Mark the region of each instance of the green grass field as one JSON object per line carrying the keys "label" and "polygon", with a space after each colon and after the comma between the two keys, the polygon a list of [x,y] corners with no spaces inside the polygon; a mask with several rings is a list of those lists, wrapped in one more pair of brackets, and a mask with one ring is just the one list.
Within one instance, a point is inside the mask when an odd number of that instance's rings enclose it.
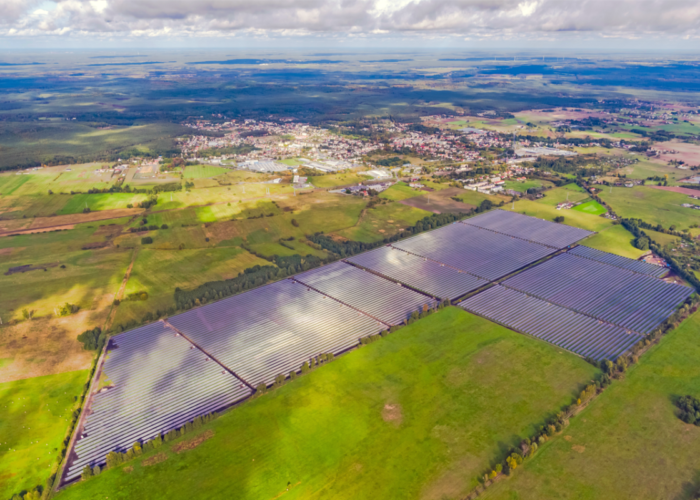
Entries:
{"label": "green grass field", "polygon": [[[561,216],[565,217],[564,224],[570,225],[593,231],[600,231],[612,225],[612,221],[608,219],[595,215],[588,214],[584,212],[569,210],[556,210],[556,202],[553,206],[550,202],[545,202],[548,198],[542,200],[532,201],[523,199],[515,202],[515,211],[528,215],[552,221],[556,217]],[[508,203],[503,209],[511,209],[512,205]]]}
{"label": "green grass field", "polygon": [[9,498],[23,490],[29,490],[39,485],[44,486],[46,480],[55,469],[62,440],[66,435],[73,410],[77,405],[74,398],[80,395],[83,386],[87,381],[88,371],[76,371],[66,373],[4,383],[0,384],[0,408],[3,414],[0,423],[0,498]]}
{"label": "green grass field", "polygon": [[173,453],[169,443],[160,449],[168,458],[157,465],[143,466],[141,460],[133,462],[133,471],[126,473],[123,467],[103,472],[100,476],[60,492],[57,499],[89,499],[108,492],[111,499],[223,497],[233,493],[238,499],[283,498],[373,498],[392,499],[421,498],[436,499],[458,497],[475,485],[475,476],[520,435],[531,433],[544,417],[569,400],[597,371],[582,360],[552,346],[518,334],[453,307],[418,322],[381,341],[348,354],[306,376],[231,411],[207,426],[216,434],[197,448],[180,454]]}
{"label": "green grass field", "polygon": [[308,180],[313,186],[320,188],[332,188],[340,186],[352,185],[360,183],[364,183],[371,179],[371,177],[366,176],[355,173],[341,173],[337,174],[330,174],[314,176],[309,177]]}
{"label": "green grass field", "polygon": [[131,275],[125,290],[125,295],[141,291],[147,291],[150,297],[145,301],[126,301],[119,304],[115,320],[117,324],[126,322],[131,319],[140,320],[148,311],[163,310],[174,305],[174,292],[176,287],[189,289],[205,282],[232,278],[245,269],[257,265],[269,265],[269,262],[259,258],[238,247],[204,248],[177,250],[159,250],[146,247],[139,250]]}
{"label": "green grass field", "polygon": [[463,203],[475,206],[479,206],[484,200],[488,200],[494,203],[499,203],[502,201],[508,202],[511,198],[510,196],[500,195],[491,195],[470,190],[465,189],[463,193],[457,196]]}
{"label": "green grass field", "polygon": [[697,450],[700,445],[700,428],[684,423],[675,416],[674,398],[688,394],[700,397],[700,341],[700,314],[695,314],[632,367],[624,380],[616,382],[583,411],[560,436],[550,442],[512,478],[498,483],[488,490],[484,498],[505,499],[598,499],[602,498],[657,499],[690,499],[698,486],[698,467]]}
{"label": "green grass field", "polygon": [[685,208],[680,205],[691,201],[687,195],[643,186],[639,186],[632,188],[613,187],[611,193],[610,189],[604,189],[598,195],[614,209],[618,215],[628,218],[639,218],[651,224],[661,224],[665,229],[674,224],[678,230],[687,228],[692,224],[700,223],[700,212],[689,208]]}
{"label": "green grass field", "polygon": [[402,229],[413,225],[419,220],[432,214],[424,210],[412,207],[396,202],[389,202],[365,211],[360,221],[355,226],[336,232],[340,235],[351,240],[369,243],[379,241],[398,232]]}
{"label": "green grass field", "polygon": [[505,181],[504,188],[506,189],[510,189],[524,193],[531,188],[545,187],[549,187],[553,185],[552,183],[545,181],[536,180],[531,180],[521,181],[509,180]]}
{"label": "green grass field", "polygon": [[635,237],[621,225],[613,225],[588,238],[581,242],[582,245],[633,259],[637,259],[646,252],[635,248],[631,242]]}
{"label": "green grass field", "polygon": [[185,167],[184,176],[185,179],[193,179],[210,178],[230,172],[230,169],[225,168],[216,166],[208,165],[193,165]]}
{"label": "green grass field", "polygon": [[572,210],[574,210],[593,215],[601,215],[607,212],[606,208],[595,200],[590,200],[574,207]]}
{"label": "green grass field", "polygon": [[398,201],[416,196],[420,196],[425,194],[425,192],[409,187],[406,183],[402,182],[397,183],[381,193],[378,197],[394,201]]}

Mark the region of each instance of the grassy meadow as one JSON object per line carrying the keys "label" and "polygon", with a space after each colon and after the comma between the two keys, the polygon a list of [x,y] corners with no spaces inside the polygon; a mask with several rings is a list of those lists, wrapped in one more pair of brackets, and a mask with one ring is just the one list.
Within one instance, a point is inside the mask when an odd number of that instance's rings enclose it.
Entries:
{"label": "grassy meadow", "polygon": [[30,490],[39,485],[44,486],[47,477],[56,469],[58,453],[69,426],[73,410],[77,408],[76,397],[81,394],[83,386],[87,381],[88,372],[84,370],[8,382],[0,383],[0,408],[2,415],[0,422],[0,498],[9,498],[23,490]]}
{"label": "grassy meadow", "polygon": [[[580,359],[543,342],[536,341],[455,308],[448,308],[373,344],[353,352],[268,394],[246,403],[207,425],[202,432],[213,431],[213,436],[196,448],[177,454],[169,443],[157,451],[164,460],[156,465],[146,465],[153,451],[133,463],[103,472],[100,476],[67,488],[56,496],[61,500],[94,498],[108,491],[111,499],[195,498],[205,490],[210,497],[227,496],[233,491],[239,499],[284,498],[421,498],[436,499],[458,497],[474,486],[477,474],[520,434],[531,432],[542,419],[570,399],[597,371]],[[188,481],[179,480],[185,470]]]}
{"label": "grassy meadow", "polygon": [[675,225],[678,230],[687,228],[691,225],[700,223],[700,212],[691,208],[684,208],[680,204],[694,202],[686,195],[667,191],[646,186],[638,186],[631,188],[615,187],[611,189],[603,189],[599,194],[600,198],[610,205],[619,216],[627,218],[639,218],[651,224],[660,224],[665,228]]}
{"label": "grassy meadow", "polygon": [[699,488],[697,450],[700,445],[700,428],[683,422],[676,417],[675,398],[688,394],[700,396],[700,314],[696,314],[672,332],[631,368],[623,380],[615,382],[575,419],[562,435],[551,441],[509,479],[497,483],[486,491],[484,498],[518,500],[550,498],[586,500],[604,498],[657,499],[691,499]]}
{"label": "grassy meadow", "polygon": [[586,239],[582,243],[582,245],[636,260],[646,252],[635,247],[631,243],[635,236],[621,225],[617,225],[613,225]]}

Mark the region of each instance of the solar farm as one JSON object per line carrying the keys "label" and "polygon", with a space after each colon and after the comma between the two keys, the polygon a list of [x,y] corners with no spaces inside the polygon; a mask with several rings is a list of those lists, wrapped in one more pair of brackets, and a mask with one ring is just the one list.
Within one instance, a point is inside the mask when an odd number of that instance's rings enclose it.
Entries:
{"label": "solar farm", "polygon": [[64,481],[76,480],[85,465],[103,464],[108,451],[129,449],[135,441],[147,441],[157,435],[180,427],[196,416],[229,407],[249,397],[260,384],[271,385],[277,377],[299,371],[303,363],[324,353],[340,354],[357,346],[361,339],[407,321],[411,313],[449,299],[470,312],[585,357],[614,360],[659,325],[694,291],[689,288],[660,280],[666,269],[583,247],[568,248],[593,233],[502,210],[496,210],[263,286],[110,338],[100,384],[87,404],[84,425],[79,431]]}

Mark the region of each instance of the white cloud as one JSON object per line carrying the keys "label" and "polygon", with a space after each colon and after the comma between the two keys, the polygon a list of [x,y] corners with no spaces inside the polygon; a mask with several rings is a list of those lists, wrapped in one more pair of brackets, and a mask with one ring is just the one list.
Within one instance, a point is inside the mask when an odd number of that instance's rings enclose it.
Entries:
{"label": "white cloud", "polygon": [[630,38],[653,35],[695,38],[700,34],[700,2],[694,0],[472,0],[127,0],[3,0],[3,14],[0,18],[0,35],[11,35],[108,34],[133,37],[170,36],[229,36],[239,33],[264,33],[271,36],[337,35],[382,33],[392,35],[452,36],[474,39],[557,36],[563,33],[573,33]]}

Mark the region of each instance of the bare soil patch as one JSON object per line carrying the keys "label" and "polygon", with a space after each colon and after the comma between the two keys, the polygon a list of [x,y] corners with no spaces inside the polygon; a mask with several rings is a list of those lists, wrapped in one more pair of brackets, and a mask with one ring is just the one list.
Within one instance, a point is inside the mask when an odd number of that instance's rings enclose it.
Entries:
{"label": "bare soil patch", "polygon": [[168,456],[165,453],[161,452],[157,454],[142,461],[141,465],[145,467],[157,464],[167,460]]}
{"label": "bare soil patch", "polygon": [[402,409],[400,405],[396,403],[392,404],[386,403],[382,410],[382,417],[384,421],[392,423],[396,425],[400,425],[402,418]]}
{"label": "bare soil patch", "polygon": [[697,190],[688,188],[668,186],[648,186],[655,189],[659,189],[687,195],[690,196],[700,196],[700,190]]}
{"label": "bare soil patch", "polygon": [[175,453],[181,453],[185,451],[190,450],[195,448],[207,440],[214,436],[214,431],[210,429],[203,433],[193,439],[184,441],[177,444],[172,448]]}
{"label": "bare soil patch", "polygon": [[463,189],[457,188],[449,188],[444,190],[434,192],[429,195],[410,198],[400,201],[402,204],[439,214],[444,213],[466,213],[475,206],[453,200],[451,198],[464,193]]}
{"label": "bare soil patch", "polygon": [[585,450],[585,446],[579,445],[574,445],[573,447],[572,445],[572,450],[573,450],[579,453],[583,453]]}

